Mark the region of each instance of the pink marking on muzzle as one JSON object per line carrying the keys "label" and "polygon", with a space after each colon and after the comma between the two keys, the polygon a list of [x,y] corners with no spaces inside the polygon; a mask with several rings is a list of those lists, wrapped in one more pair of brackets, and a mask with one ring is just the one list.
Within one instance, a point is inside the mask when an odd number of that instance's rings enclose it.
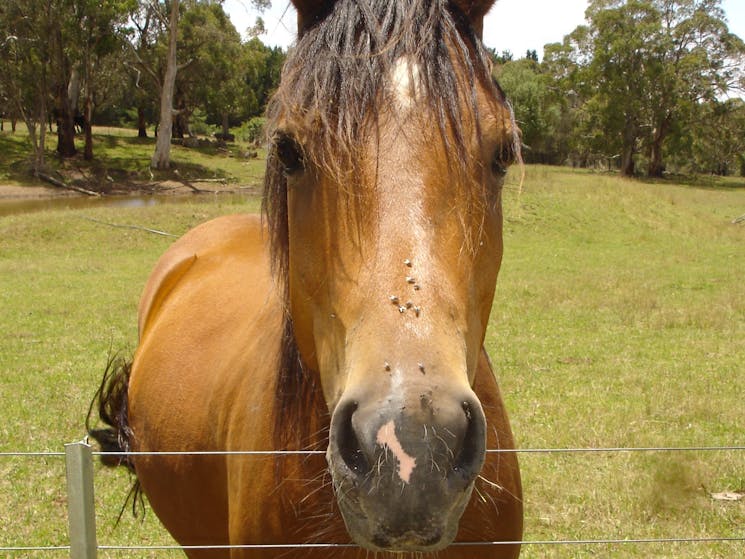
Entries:
{"label": "pink marking on muzzle", "polygon": [[411,475],[416,465],[416,458],[409,455],[404,450],[395,433],[395,422],[391,420],[379,428],[376,438],[376,442],[385,448],[389,449],[398,461],[399,466],[398,471],[399,476],[402,481],[408,484],[410,481]]}

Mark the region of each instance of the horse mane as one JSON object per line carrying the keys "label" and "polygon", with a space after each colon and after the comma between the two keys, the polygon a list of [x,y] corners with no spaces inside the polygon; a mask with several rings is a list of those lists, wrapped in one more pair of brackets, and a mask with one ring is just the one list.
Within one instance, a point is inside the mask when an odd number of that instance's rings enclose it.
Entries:
{"label": "horse mane", "polygon": [[[381,113],[389,104],[388,79],[396,61],[404,57],[418,69],[418,99],[428,118],[436,123],[449,156],[448,164],[451,172],[467,174],[469,162],[466,131],[475,129],[479,139],[481,134],[476,99],[477,85],[491,91],[496,102],[505,103],[504,95],[492,78],[488,56],[465,15],[454,2],[443,0],[337,0],[329,10],[305,28],[285,62],[279,87],[268,104],[266,130],[270,140],[287,131],[306,134],[298,139],[305,159],[338,180],[345,179],[354,185],[361,172],[359,150],[364,134],[374,133]],[[286,303],[285,328],[280,350],[280,368],[276,392],[277,399],[275,437],[277,444],[283,446],[293,442],[305,448],[309,440],[309,416],[323,402],[318,377],[305,370],[295,343],[289,307]],[[273,273],[287,302],[289,255],[287,184],[274,143],[270,141],[264,187],[262,209],[268,227]]]}

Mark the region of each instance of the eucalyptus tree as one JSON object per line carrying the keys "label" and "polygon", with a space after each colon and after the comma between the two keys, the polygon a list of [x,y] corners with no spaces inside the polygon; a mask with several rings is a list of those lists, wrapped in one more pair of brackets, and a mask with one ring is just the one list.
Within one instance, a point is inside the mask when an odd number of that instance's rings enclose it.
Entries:
{"label": "eucalyptus tree", "polygon": [[[90,161],[93,157],[92,126],[94,110],[97,101],[103,101],[105,92],[112,89],[106,85],[113,80],[120,81],[122,76],[104,72],[111,64],[107,64],[107,59],[115,58],[117,66],[123,62],[123,53],[127,22],[136,7],[136,0],[73,0],[72,5],[74,12],[74,42],[78,48],[78,61],[73,70],[82,74],[82,90],[83,96],[82,120],[85,138],[84,158]],[[69,99],[70,111],[79,112],[77,99]],[[69,91],[78,96],[71,81]],[[109,78],[104,81],[98,77]]]}
{"label": "eucalyptus tree", "polygon": [[584,75],[591,93],[588,101],[590,126],[602,136],[603,131],[612,132],[614,137],[610,145],[620,149],[620,167],[622,175],[631,176],[635,171],[635,158],[650,118],[649,100],[660,68],[656,65],[657,37],[660,27],[660,15],[649,0],[631,0],[619,2],[596,0],[590,4],[586,14],[589,24],[589,42],[591,57]]}
{"label": "eucalyptus tree", "polygon": [[514,109],[515,118],[522,134],[522,141],[524,145],[523,156],[527,163],[561,163],[558,146],[553,145],[556,134],[553,128],[558,113],[551,101],[548,88],[551,78],[542,71],[536,59],[538,54],[534,51],[528,51],[525,58],[506,62],[497,68],[496,76]]}
{"label": "eucalyptus tree", "polygon": [[48,34],[42,36],[42,40],[49,40],[52,75],[51,83],[58,136],[57,152],[63,157],[70,157],[76,154],[75,140],[75,119],[81,114],[79,103],[81,93],[85,93],[85,116],[83,120],[86,131],[85,157],[92,158],[92,144],[90,127],[93,110],[96,70],[101,58],[116,51],[128,16],[135,4],[134,0],[50,0],[50,18]]}
{"label": "eucalyptus tree", "polygon": [[0,78],[8,109],[19,115],[26,125],[33,150],[33,173],[38,174],[45,168],[46,134],[46,124],[50,101],[51,48],[48,38],[53,27],[56,14],[54,0],[8,0],[0,4]]}
{"label": "eucalyptus tree", "polygon": [[574,143],[579,149],[600,156],[618,159],[622,175],[629,176],[635,174],[637,158],[642,154],[647,160],[647,174],[658,177],[664,170],[665,146],[672,135],[685,133],[695,120],[703,104],[717,99],[741,85],[745,66],[745,46],[741,39],[729,32],[719,0],[592,0],[586,12],[587,24],[576,29],[560,44],[547,46],[544,64],[555,74],[564,94],[578,99],[571,108]]}
{"label": "eucalyptus tree", "polygon": [[[239,37],[222,10],[222,0],[183,0],[181,11],[179,7],[179,0],[139,0],[149,3],[167,30],[167,46],[163,76],[160,82],[160,119],[155,151],[151,161],[151,168],[166,169],[170,167],[170,146],[173,129],[174,116],[188,116],[189,105],[186,99],[177,97],[177,74],[183,69],[195,67],[194,75],[199,79],[199,87],[209,88],[217,83],[224,85],[217,94],[212,90],[211,100],[223,115],[229,114],[235,102],[239,84],[233,77],[238,73],[234,64],[236,59],[229,49],[240,45]],[[251,0],[252,4],[261,11],[271,4],[268,0]],[[179,94],[186,97],[188,80],[180,80],[185,83]],[[179,34],[180,17],[184,17],[185,29]],[[199,29],[199,19],[209,25],[209,29]],[[198,56],[194,53],[197,46],[202,48]],[[180,50],[182,63],[176,59]],[[211,72],[213,77],[204,73]],[[178,105],[173,104],[178,99]]]}
{"label": "eucalyptus tree", "polygon": [[258,38],[254,37],[243,44],[240,66],[240,77],[245,87],[245,96],[242,100],[241,105],[242,114],[246,117],[252,117],[260,115],[263,111],[271,95],[279,84],[281,69],[286,55],[280,47],[269,47],[263,44]]}
{"label": "eucalyptus tree", "polygon": [[164,3],[164,8],[171,8],[166,12],[160,12],[160,6],[153,5],[165,24],[168,32],[168,46],[166,60],[166,67],[160,90],[160,104],[158,132],[155,149],[152,157],[150,166],[155,169],[165,170],[170,168],[170,152],[174,111],[173,106],[173,95],[178,68],[177,61],[177,44],[179,9],[179,0],[170,0]]}
{"label": "eucalyptus tree", "polygon": [[547,95],[551,108],[557,113],[554,117],[553,140],[557,156],[566,162],[574,165],[585,166],[599,155],[606,157],[608,153],[620,152],[620,141],[616,135],[603,134],[604,124],[596,122],[599,111],[593,109],[593,97],[597,92],[593,79],[590,75],[589,64],[592,59],[592,52],[589,26],[579,26],[559,43],[548,44],[544,46],[544,58],[540,68],[547,77]]}
{"label": "eucalyptus tree", "polygon": [[57,121],[57,151],[61,157],[70,157],[76,154],[75,137],[75,119],[79,112],[79,97],[84,93],[86,140],[85,158],[92,158],[92,140],[90,130],[96,87],[96,77],[103,58],[117,51],[128,13],[134,4],[134,0],[5,0],[0,6],[0,61],[0,78],[4,83],[3,88],[14,112],[22,117],[28,129],[34,154],[34,173],[39,174],[45,165],[46,129],[44,125],[51,113]]}
{"label": "eucalyptus tree", "polygon": [[664,170],[664,143],[675,129],[697,120],[697,113],[705,109],[701,104],[714,102],[739,86],[745,66],[745,43],[738,37],[729,32],[719,0],[654,0],[653,4],[660,14],[661,27],[656,38],[656,49],[650,62],[655,69],[655,81],[649,92],[648,175],[661,176]]}
{"label": "eucalyptus tree", "polygon": [[180,50],[191,62],[180,75],[176,87],[177,104],[183,117],[181,128],[183,132],[188,132],[188,116],[196,106],[203,108],[212,121],[222,123],[223,134],[228,134],[229,120],[231,116],[237,116],[241,108],[241,101],[248,95],[242,78],[242,48],[240,36],[222,6],[216,3],[196,3],[184,11],[180,25]]}
{"label": "eucalyptus tree", "polygon": [[725,100],[715,100],[701,105],[699,114],[695,124],[690,129],[685,137],[686,149],[680,150],[687,159],[697,172],[720,175],[738,174],[745,177],[745,100],[736,97]]}

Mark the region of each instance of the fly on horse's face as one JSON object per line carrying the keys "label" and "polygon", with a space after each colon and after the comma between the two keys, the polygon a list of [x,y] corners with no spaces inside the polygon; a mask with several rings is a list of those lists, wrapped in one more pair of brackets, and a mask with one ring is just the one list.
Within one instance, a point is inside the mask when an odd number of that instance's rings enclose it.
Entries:
{"label": "fly on horse's face", "polygon": [[[432,73],[416,55],[403,53],[392,58],[369,107],[353,134],[355,145],[344,145],[339,133],[322,137],[327,120],[314,113],[315,107],[304,107],[301,118],[278,119],[273,153],[286,175],[289,303],[298,349],[307,368],[318,372],[327,405],[332,415],[327,456],[339,506],[351,537],[371,550],[436,551],[451,543],[485,457],[486,424],[482,407],[472,388],[488,320],[502,253],[501,187],[515,137],[509,110],[496,87],[471,67],[482,63],[461,30],[443,38],[453,71],[442,85],[446,108],[455,114],[445,116],[432,109],[444,105],[429,98],[437,88]],[[454,19],[475,3],[456,4]],[[338,148],[342,155],[335,161],[329,146]],[[315,29],[311,26],[302,40],[312,40]],[[346,111],[341,98],[335,112]]]}

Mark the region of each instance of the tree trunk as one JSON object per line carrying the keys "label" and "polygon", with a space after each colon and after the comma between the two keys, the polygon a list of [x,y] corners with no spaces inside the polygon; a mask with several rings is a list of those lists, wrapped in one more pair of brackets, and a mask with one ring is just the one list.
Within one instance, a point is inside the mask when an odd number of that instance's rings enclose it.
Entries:
{"label": "tree trunk", "polygon": [[92,94],[90,91],[90,83],[89,83],[86,94],[84,113],[84,129],[85,139],[84,158],[87,162],[93,160],[92,124],[93,108]]}
{"label": "tree trunk", "polygon": [[58,139],[57,151],[61,157],[66,158],[73,157],[77,152],[75,145],[75,138],[74,115],[71,111],[67,95],[67,88],[60,86],[57,101],[57,113],[58,119],[57,123],[58,127],[57,131]]}
{"label": "tree trunk", "polygon": [[173,117],[173,97],[177,70],[176,49],[179,0],[172,0],[169,28],[169,45],[166,72],[161,95],[159,131],[156,143],[156,147],[151,162],[151,168],[163,170],[170,168],[170,152]]}
{"label": "tree trunk", "polygon": [[655,140],[650,147],[650,153],[647,173],[649,177],[660,178],[663,176],[664,166],[662,159],[661,145]]}
{"label": "tree trunk", "polygon": [[81,86],[81,82],[82,78],[80,70],[80,64],[75,64],[72,69],[67,90],[68,105],[69,105],[73,120],[78,113],[78,108]]}
{"label": "tree trunk", "polygon": [[622,176],[628,177],[632,177],[635,171],[634,152],[633,147],[624,147],[621,159],[621,164],[620,169]]}
{"label": "tree trunk", "polygon": [[62,158],[73,157],[76,153],[74,138],[75,134],[74,121],[74,109],[70,105],[70,92],[68,78],[72,80],[76,72],[71,72],[68,77],[67,73],[68,65],[65,58],[61,26],[58,22],[52,34],[54,38],[52,42],[55,56],[54,56],[56,75],[56,88],[57,130],[58,140],[57,151]]}
{"label": "tree trunk", "polygon": [[[46,74],[43,70],[38,90],[38,112],[36,117],[26,111],[19,100],[16,101],[18,105],[18,109],[27,127],[29,137],[31,141],[34,153],[33,174],[37,176],[42,172],[45,166],[46,125],[47,116],[46,94],[47,81]],[[39,134],[38,139],[36,134],[37,122],[39,126]]]}
{"label": "tree trunk", "polygon": [[620,168],[622,176],[631,177],[635,174],[635,165],[634,156],[636,152],[636,139],[637,141],[636,127],[633,122],[627,120],[623,135],[622,152],[621,157]]}
{"label": "tree trunk", "polygon": [[192,137],[192,134],[190,130],[190,112],[187,108],[185,97],[182,92],[176,90],[174,93],[174,103],[176,109],[173,122],[173,137],[182,139],[186,137]]}
{"label": "tree trunk", "polygon": [[[31,116],[24,112],[22,112],[27,129],[29,138],[31,142],[34,155],[33,175],[36,176],[44,164],[44,157],[43,150],[39,150],[39,141],[36,132],[36,123]],[[40,127],[42,134],[46,131],[45,126],[43,122]]]}
{"label": "tree trunk", "polygon": [[663,144],[666,137],[669,126],[668,122],[669,118],[667,116],[664,121],[653,131],[653,138],[650,147],[648,169],[648,177],[662,177],[664,172],[663,153]]}
{"label": "tree trunk", "polygon": [[147,138],[147,123],[144,109],[141,105],[137,107],[138,127],[138,138]]}
{"label": "tree trunk", "polygon": [[227,140],[229,133],[229,115],[226,111],[222,115],[222,129],[223,139]]}
{"label": "tree trunk", "polygon": [[37,173],[43,170],[45,166],[46,134],[45,123],[48,111],[46,96],[48,85],[48,79],[46,70],[43,70],[39,93],[40,91],[39,110],[39,127],[40,131],[39,138],[39,143],[36,156],[35,170]]}

